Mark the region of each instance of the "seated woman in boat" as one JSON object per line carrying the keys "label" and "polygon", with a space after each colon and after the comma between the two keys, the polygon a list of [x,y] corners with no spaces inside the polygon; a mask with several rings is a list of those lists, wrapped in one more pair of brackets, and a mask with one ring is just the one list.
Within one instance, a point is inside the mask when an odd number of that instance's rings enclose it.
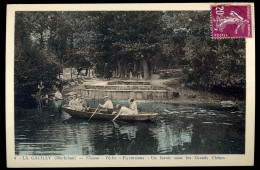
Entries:
{"label": "seated woman in boat", "polygon": [[89,111],[90,109],[90,107],[85,103],[83,103],[82,106],[82,111]]}
{"label": "seated woman in boat", "polygon": [[80,111],[84,110],[83,104],[83,100],[81,100],[81,96],[79,95],[75,95],[77,94],[73,95],[73,97],[69,102],[68,106],[72,109],[75,110]]}
{"label": "seated woman in boat", "polygon": [[89,107],[88,107],[85,100],[83,96],[79,95],[78,98],[79,96],[78,105],[78,106],[76,110],[83,111],[89,110],[91,108]]}
{"label": "seated woman in boat", "polygon": [[76,106],[78,102],[77,100],[77,96],[78,95],[74,94],[72,99],[70,100],[68,105],[71,109],[76,110]]}
{"label": "seated woman in boat", "polygon": [[115,107],[118,109],[118,113],[114,119],[112,120],[114,120],[120,115],[136,115],[136,112],[134,112],[128,108],[119,104]]}
{"label": "seated woman in boat", "polygon": [[118,109],[120,114],[127,115],[137,115],[137,112],[134,112],[130,109],[125,106],[123,106],[119,104],[117,105],[117,109]]}
{"label": "seated woman in boat", "polygon": [[136,101],[135,102],[133,98],[130,98],[129,101],[129,108],[133,113],[134,115],[139,113],[138,112]]}
{"label": "seated woman in boat", "polygon": [[81,100],[81,95],[77,95],[76,103],[75,108],[78,112],[79,111],[83,110],[82,103],[83,105],[83,100]]}

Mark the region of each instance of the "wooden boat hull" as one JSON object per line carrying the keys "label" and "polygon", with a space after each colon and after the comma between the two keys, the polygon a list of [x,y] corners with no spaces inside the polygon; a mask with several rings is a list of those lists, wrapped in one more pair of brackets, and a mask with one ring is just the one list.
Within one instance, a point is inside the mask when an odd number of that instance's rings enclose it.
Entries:
{"label": "wooden boat hull", "polygon": [[[137,115],[121,115],[115,120],[128,121],[147,121],[152,119],[156,117],[158,113],[143,112],[139,112],[139,114]],[[65,106],[62,106],[62,111],[63,111],[69,114],[73,117],[76,117],[87,118],[91,117],[94,112],[95,108],[94,110],[93,108],[88,111],[81,111],[73,110]],[[90,119],[96,119],[109,120],[113,120],[117,113],[115,111],[114,113],[116,114],[108,114],[100,112],[98,112]]]}

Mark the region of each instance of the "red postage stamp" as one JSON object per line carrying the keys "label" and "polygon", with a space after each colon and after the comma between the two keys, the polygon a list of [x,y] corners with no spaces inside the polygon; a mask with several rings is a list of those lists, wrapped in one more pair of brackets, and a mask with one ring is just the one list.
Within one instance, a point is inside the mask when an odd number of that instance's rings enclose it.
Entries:
{"label": "red postage stamp", "polygon": [[212,34],[212,38],[251,38],[252,36],[252,23],[251,10],[251,6],[249,5],[212,5],[211,8],[211,14]]}

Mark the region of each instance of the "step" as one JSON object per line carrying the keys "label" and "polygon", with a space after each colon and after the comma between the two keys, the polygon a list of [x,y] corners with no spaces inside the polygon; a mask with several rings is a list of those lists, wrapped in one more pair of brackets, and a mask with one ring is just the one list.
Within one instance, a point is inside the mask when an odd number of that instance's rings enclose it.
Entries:
{"label": "step", "polygon": [[106,91],[115,92],[113,91],[118,92],[144,92],[142,91],[149,92],[167,92],[167,90],[131,90],[125,89],[127,90],[121,89],[109,89],[111,90],[107,89],[84,89],[87,91]]}
{"label": "step", "polygon": [[149,81],[134,81],[131,80],[127,81],[112,81],[108,82],[108,85],[151,85],[151,82]]}
{"label": "step", "polygon": [[85,85],[85,88],[88,89],[98,89],[115,90],[166,90],[166,87],[162,86],[158,86],[146,85]]}
{"label": "step", "polygon": [[97,89],[83,89],[85,90],[79,89],[79,93],[83,96],[87,98],[96,99],[103,99],[104,96],[109,96],[110,99],[126,99],[133,98],[137,100],[164,100],[168,99],[168,94],[167,90],[115,90]]}

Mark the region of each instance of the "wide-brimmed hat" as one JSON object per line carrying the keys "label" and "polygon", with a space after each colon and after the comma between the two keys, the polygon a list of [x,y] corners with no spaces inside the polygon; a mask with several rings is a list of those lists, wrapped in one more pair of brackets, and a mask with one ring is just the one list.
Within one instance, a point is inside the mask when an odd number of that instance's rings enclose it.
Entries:
{"label": "wide-brimmed hat", "polygon": [[108,96],[104,96],[103,99],[109,98],[108,97]]}

